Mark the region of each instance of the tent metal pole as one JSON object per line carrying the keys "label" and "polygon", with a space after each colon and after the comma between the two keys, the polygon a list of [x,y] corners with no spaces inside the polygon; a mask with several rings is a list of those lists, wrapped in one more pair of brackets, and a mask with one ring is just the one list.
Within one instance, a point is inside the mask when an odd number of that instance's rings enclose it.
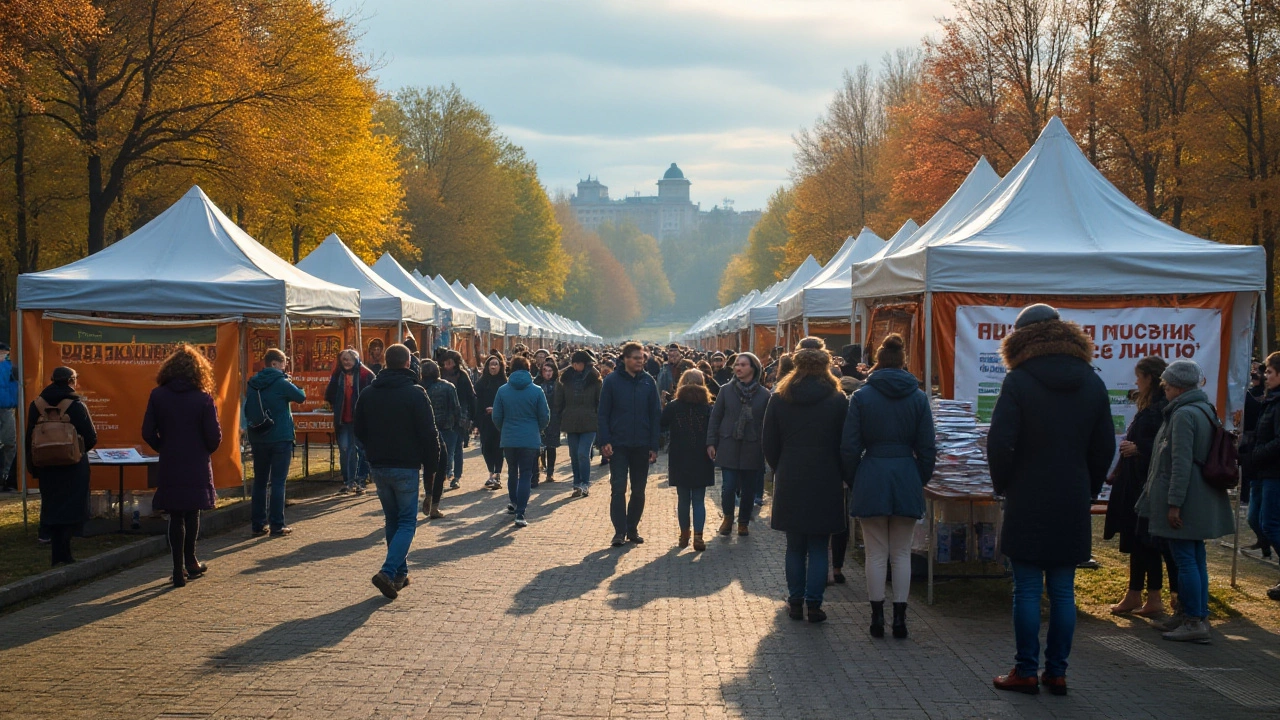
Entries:
{"label": "tent metal pole", "polygon": [[279,336],[279,349],[287,353],[286,346],[286,336],[288,319],[287,316],[287,312],[283,312],[280,317]]}
{"label": "tent metal pole", "polygon": [[[25,445],[25,425],[26,421],[25,382],[26,377],[24,364],[23,311],[19,307],[16,314],[16,329],[18,380],[18,396],[16,412],[16,437]],[[28,489],[25,447],[16,452],[18,464],[17,466],[21,490],[24,534],[27,530],[29,521],[28,508]]]}
{"label": "tent metal pole", "polygon": [[924,330],[925,334],[924,343],[925,347],[924,388],[928,397],[932,400],[932,384],[933,344],[932,329],[933,325],[932,316],[932,293],[926,291],[924,295]]}
{"label": "tent metal pole", "polygon": [[803,337],[809,337],[809,321],[807,316],[803,316]]}

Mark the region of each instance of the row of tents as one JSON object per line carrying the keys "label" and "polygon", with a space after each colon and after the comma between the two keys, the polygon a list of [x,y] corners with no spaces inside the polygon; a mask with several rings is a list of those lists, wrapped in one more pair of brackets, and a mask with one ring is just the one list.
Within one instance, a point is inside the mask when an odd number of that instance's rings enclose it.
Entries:
{"label": "row of tents", "polygon": [[979,400],[1002,375],[997,346],[1020,307],[1033,302],[1052,302],[1094,335],[1098,368],[1123,361],[1131,385],[1135,352],[1194,358],[1206,369],[1206,382],[1218,391],[1219,409],[1242,407],[1257,325],[1265,316],[1267,259],[1262,247],[1228,244],[1199,238],[1165,224],[1129,200],[1088,161],[1062,122],[1054,116],[1025,156],[1002,178],[981,158],[947,202],[922,227],[909,220],[887,242],[866,228],[846,242],[824,267],[809,256],[789,277],[702,317],[681,336],[682,342],[705,349],[767,351],[775,346],[790,347],[802,336],[818,335],[834,348],[850,345],[872,348],[890,331],[907,338],[912,368],[932,388],[935,377],[942,397]]}

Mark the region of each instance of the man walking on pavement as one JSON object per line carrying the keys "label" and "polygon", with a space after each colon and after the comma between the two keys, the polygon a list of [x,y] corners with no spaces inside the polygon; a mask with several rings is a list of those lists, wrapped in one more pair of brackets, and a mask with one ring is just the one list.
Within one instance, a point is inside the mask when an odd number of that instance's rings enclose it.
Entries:
{"label": "man walking on pavement", "polygon": [[17,433],[16,428],[16,410],[18,402],[18,386],[16,371],[10,358],[10,346],[0,341],[0,490],[6,491],[17,489],[17,478],[10,475],[16,456]]}
{"label": "man walking on pavement", "polygon": [[396,344],[387,348],[384,355],[386,367],[360,396],[355,410],[355,435],[364,445],[385,519],[387,554],[381,570],[371,578],[373,583],[388,599],[395,599],[399,591],[409,584],[406,558],[416,531],[420,468],[435,468],[439,460],[440,440],[431,403],[417,376],[410,368],[410,352],[404,345]]}
{"label": "man walking on pavement", "polygon": [[683,358],[678,344],[672,342],[668,347],[666,360],[657,379],[657,388],[660,396],[661,404],[665,405],[673,396],[679,377],[677,368]]}
{"label": "man walking on pavement", "polygon": [[[638,342],[628,342],[622,346],[623,368],[605,379],[602,387],[598,415],[598,439],[604,456],[610,463],[611,498],[610,513],[615,532],[611,545],[618,547],[628,540],[637,544],[645,542],[637,530],[645,505],[645,492],[650,464],[656,462],[659,437],[661,410],[656,382],[644,370],[644,350]],[[631,481],[631,496],[629,504],[626,497],[628,473]]]}

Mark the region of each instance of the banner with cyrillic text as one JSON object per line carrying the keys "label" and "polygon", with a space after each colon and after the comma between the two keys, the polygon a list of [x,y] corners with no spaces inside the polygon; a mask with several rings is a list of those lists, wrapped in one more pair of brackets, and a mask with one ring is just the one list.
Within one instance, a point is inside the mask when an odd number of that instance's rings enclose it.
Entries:
{"label": "banner with cyrillic text", "polygon": [[[1111,398],[1112,413],[1118,434],[1123,434],[1136,412],[1128,394],[1137,387],[1133,368],[1141,358],[1154,355],[1168,360],[1191,359],[1199,364],[1210,388],[1217,388],[1221,351],[1221,312],[1216,309],[1147,307],[1081,310],[1067,308],[1058,310],[1063,319],[1079,324],[1095,343],[1093,367],[1105,383]],[[973,401],[980,419],[988,423],[1006,371],[1000,353],[1001,342],[1013,329],[1020,307],[959,306],[956,313],[955,398]]]}

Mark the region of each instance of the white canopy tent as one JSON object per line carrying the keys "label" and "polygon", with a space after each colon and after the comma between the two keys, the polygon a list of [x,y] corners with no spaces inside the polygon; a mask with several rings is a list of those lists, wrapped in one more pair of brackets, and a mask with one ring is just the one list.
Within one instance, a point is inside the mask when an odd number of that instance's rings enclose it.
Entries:
{"label": "white canopy tent", "polygon": [[360,316],[363,324],[401,324],[405,322],[413,322],[426,325],[433,324],[435,319],[435,305],[429,301],[418,299],[400,290],[379,276],[347,247],[336,234],[330,234],[323,242],[297,264],[298,268],[318,278],[360,291]]}
{"label": "white canopy tent", "polygon": [[799,289],[787,295],[778,302],[780,323],[786,323],[798,320],[803,322],[803,334],[809,335],[809,323],[811,319],[826,320],[852,319],[852,301],[848,292],[850,268],[856,263],[868,259],[884,248],[885,241],[865,226],[844,254],[833,258],[822,270]]}

